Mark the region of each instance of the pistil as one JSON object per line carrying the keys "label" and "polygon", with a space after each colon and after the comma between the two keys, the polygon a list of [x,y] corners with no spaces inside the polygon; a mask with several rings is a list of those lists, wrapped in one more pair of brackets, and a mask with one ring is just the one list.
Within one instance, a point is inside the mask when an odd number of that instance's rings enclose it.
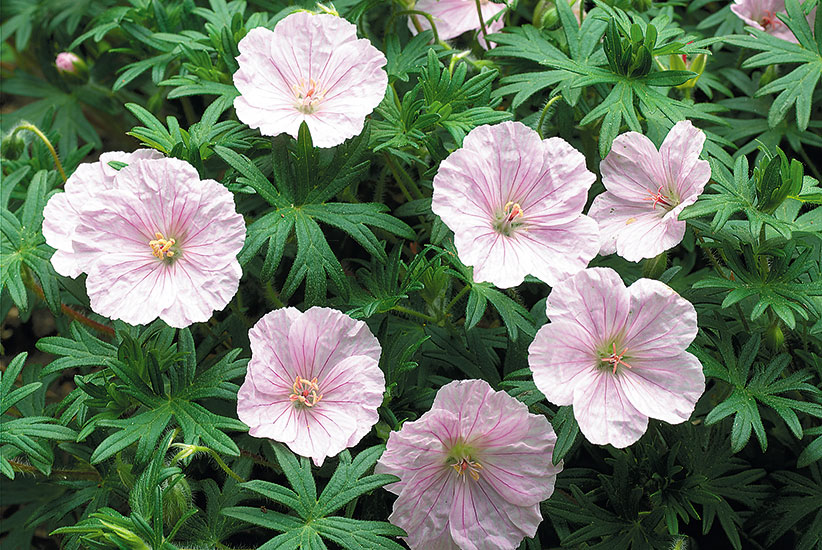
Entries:
{"label": "pistil", "polygon": [[523,218],[525,214],[524,211],[519,204],[510,201],[506,203],[494,224],[495,229],[502,234],[508,236],[512,233],[515,228],[522,223],[518,218]]}
{"label": "pistil", "polygon": [[657,204],[661,204],[665,209],[670,209],[674,207],[669,201],[669,199],[662,194],[662,190],[663,186],[660,185],[656,193],[651,193],[649,197],[644,200],[652,200],[654,211]]}
{"label": "pistil", "polygon": [[301,378],[298,374],[292,387],[293,392],[290,396],[290,401],[297,402],[307,407],[313,407],[322,399],[323,395],[319,393],[318,379],[316,377],[310,380]]}
{"label": "pistil", "polygon": [[468,473],[474,481],[478,481],[480,476],[480,471],[483,469],[481,464],[470,459],[470,457],[464,457],[458,461],[451,465],[457,473],[458,477],[463,475],[467,471]]}
{"label": "pistil", "polygon": [[632,368],[627,362],[623,361],[623,357],[627,351],[626,347],[621,353],[617,354],[617,350],[616,343],[613,343],[613,351],[610,356],[601,358],[601,361],[607,363],[611,364],[613,367],[613,374],[616,374],[617,368],[618,365],[622,365],[629,369]]}
{"label": "pistil", "polygon": [[296,96],[296,102],[295,107],[301,112],[308,114],[315,112],[324,98],[326,91],[319,91],[318,84],[313,78],[307,84],[304,80],[298,85],[294,85],[292,88]]}

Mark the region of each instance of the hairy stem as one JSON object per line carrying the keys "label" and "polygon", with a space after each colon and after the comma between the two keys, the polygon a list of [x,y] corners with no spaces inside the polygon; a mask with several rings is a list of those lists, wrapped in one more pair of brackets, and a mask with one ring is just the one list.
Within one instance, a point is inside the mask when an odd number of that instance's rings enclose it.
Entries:
{"label": "hairy stem", "polygon": [[17,126],[12,132],[12,136],[18,132],[18,131],[27,130],[35,134],[46,145],[52,156],[56,167],[64,183],[66,182],[67,178],[64,170],[57,153],[50,141],[41,130],[32,124],[25,122]]}

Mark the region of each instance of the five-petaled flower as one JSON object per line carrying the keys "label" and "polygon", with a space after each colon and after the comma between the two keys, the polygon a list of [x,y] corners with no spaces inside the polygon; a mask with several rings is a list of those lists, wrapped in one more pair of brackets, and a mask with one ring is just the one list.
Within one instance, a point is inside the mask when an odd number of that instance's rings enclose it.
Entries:
{"label": "five-petaled flower", "polygon": [[562,469],[561,464],[554,466],[551,459],[557,437],[545,416],[530,414],[524,404],[502,391],[494,391],[487,382],[480,380],[453,381],[438,391],[431,409],[415,421],[405,423],[400,431],[391,433],[384,453],[375,468],[376,472],[396,475],[401,480],[385,487],[398,496],[389,520],[408,532],[407,541],[411,549],[513,550],[526,537],[533,537],[541,520],[539,503],[552,495],[556,476]]}
{"label": "five-petaled flower", "polygon": [[607,191],[595,197],[588,214],[598,222],[602,244],[600,253],[604,255],[615,252],[631,262],[653,257],[680,243],[686,230],[686,222],[677,220],[680,213],[686,206],[694,203],[710,178],[710,164],[699,158],[706,136],[688,120],[675,124],[658,150],[646,136],[636,132],[625,133],[615,138],[610,152],[600,165],[603,182]]}
{"label": "five-petaled flower", "polygon": [[551,403],[571,406],[582,432],[590,442],[625,447],[635,442],[646,430],[649,416],[671,423],[679,423],[688,419],[705,388],[705,379],[699,359],[685,350],[697,334],[697,316],[692,305],[663,283],[641,278],[627,289],[616,272],[608,268],[590,268],[556,285],[548,297],[547,312],[551,322],[540,329],[529,349],[529,363],[535,383]]}
{"label": "five-petaled flower", "polygon": [[587,192],[596,177],[586,169],[584,156],[561,138],[540,139],[537,133],[520,122],[505,122],[498,125],[477,127],[466,136],[462,146],[442,162],[433,182],[432,209],[455,234],[455,244],[462,263],[473,266],[475,281],[489,281],[501,288],[513,287],[523,282],[525,275],[530,274],[551,285],[585,268],[600,248],[596,222],[581,213],[587,199]]}
{"label": "five-petaled flower", "polygon": [[332,14],[314,14],[302,11],[289,15],[278,23],[273,31],[262,27],[251,29],[239,44],[238,71],[233,75],[234,83],[241,95],[235,99],[234,104],[238,118],[253,128],[259,128],[262,134],[274,136],[284,132],[296,138],[302,122],[307,124],[315,146],[331,148],[360,133],[363,128],[365,118],[383,100],[388,80],[387,73],[382,68],[386,63],[386,57],[366,39],[357,39],[355,25]]}
{"label": "five-petaled flower", "polygon": [[251,435],[283,442],[295,453],[312,458],[316,465],[321,465],[325,459],[357,444],[378,420],[377,409],[382,402],[386,379],[378,365],[381,351],[379,343],[364,322],[355,320],[334,309],[314,307],[303,313],[293,307],[272,311],[260,319],[249,332],[252,354],[245,380],[239,391],[237,409],[239,418],[249,426]]}
{"label": "five-petaled flower", "polygon": [[[217,181],[200,179],[196,170],[187,162],[172,158],[163,158],[155,151],[141,150],[133,153],[112,152],[101,155],[99,162],[81,164],[65,184],[65,192],[52,196],[44,210],[43,233],[48,244],[57,249],[51,260],[58,274],[74,277],[87,272],[86,284],[91,307],[96,313],[133,324],[145,324],[158,317],[174,327],[183,328],[193,323],[207,321],[215,310],[222,309],[236,293],[242,272],[236,257],[245,240],[245,222],[236,211],[233,194]],[[118,170],[111,166],[111,161],[127,164]]]}
{"label": "five-petaled flower", "polygon": [[[445,40],[454,38],[468,31],[481,29],[480,19],[475,0],[418,0],[414,6],[414,10],[428,13],[434,20],[439,38]],[[492,21],[497,14],[506,9],[505,4],[481,0],[480,5],[487,33],[489,34],[498,32],[503,26],[504,22],[502,16]],[[409,18],[409,28],[413,34],[417,32],[417,24],[421,30],[431,29],[431,24],[426,17],[415,15]],[[484,36],[478,36],[478,42],[485,49],[489,49],[490,45]]]}
{"label": "five-petaled flower", "polygon": [[[736,0],[730,10],[748,25],[777,37],[794,43],[798,43],[797,39],[788,27],[778,18],[776,14],[786,14],[785,0]],[[816,7],[806,16],[812,29],[814,25]]]}

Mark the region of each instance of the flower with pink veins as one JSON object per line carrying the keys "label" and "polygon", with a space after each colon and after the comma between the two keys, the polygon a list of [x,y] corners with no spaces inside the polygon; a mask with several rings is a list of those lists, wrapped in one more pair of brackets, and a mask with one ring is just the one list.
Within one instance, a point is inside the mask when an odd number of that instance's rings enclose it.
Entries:
{"label": "flower with pink veins", "polygon": [[629,132],[616,137],[610,152],[600,165],[605,192],[595,197],[588,214],[598,222],[602,242],[600,254],[607,255],[615,252],[629,261],[638,261],[644,258],[652,258],[680,243],[686,230],[686,221],[678,221],[678,216],[685,207],[695,202],[709,180],[711,173],[709,162],[698,159],[706,136],[688,120],[674,124],[658,151],[648,138],[638,132]]}
{"label": "flower with pink veins", "polygon": [[462,146],[443,161],[433,181],[432,209],[455,234],[455,243],[461,262],[474,267],[473,277],[477,281],[488,281],[501,288],[518,286],[529,273],[551,285],[585,268],[600,248],[596,222],[581,213],[587,198],[587,192],[596,177],[586,169],[584,156],[561,138],[540,139],[538,134],[520,122],[505,122],[497,125],[476,127],[466,136]]}
{"label": "flower with pink veins", "polygon": [[[481,35],[481,26],[475,0],[418,0],[413,9],[430,14],[434,20],[439,38],[445,40],[454,38],[468,31],[479,30]],[[487,0],[481,0],[481,9],[487,33],[496,33],[505,25],[502,16],[492,22],[491,20],[494,16],[506,9],[505,4],[491,2]],[[420,30],[426,30],[432,27],[427,17],[417,16],[410,16],[409,21],[409,28],[414,35],[418,32],[417,23]],[[490,44],[482,37],[478,37],[479,44],[485,49],[490,49]]]}
{"label": "flower with pink veins", "polygon": [[706,385],[700,361],[685,350],[697,335],[697,317],[693,306],[666,285],[656,280],[639,279],[627,289],[615,271],[609,268],[589,268],[553,287],[547,303],[547,312],[550,322],[539,330],[529,349],[528,359],[536,387],[555,405],[571,405],[581,431],[591,443],[625,447],[637,441],[646,430],[649,416],[674,424],[688,420]]}
{"label": "flower with pink veins", "polygon": [[[209,319],[214,310],[222,309],[236,293],[242,272],[236,257],[246,239],[243,217],[236,212],[232,193],[215,180],[202,180],[190,164],[174,158],[156,158],[157,152],[138,151],[132,154],[112,153],[102,154],[99,162],[81,165],[65,184],[65,192],[52,196],[44,210],[43,232],[48,244],[57,249],[52,259],[56,272],[73,278],[85,271],[88,275],[86,285],[92,310],[101,315],[135,324],[146,324],[159,317],[171,326],[180,328]],[[108,165],[111,160],[128,164],[118,170]]]}
{"label": "flower with pink veins", "polygon": [[296,454],[311,458],[318,467],[326,459],[358,443],[378,420],[377,410],[382,402],[385,389],[385,377],[378,365],[381,352],[380,344],[365,324],[331,308],[312,307],[303,313],[293,307],[272,311],[260,319],[249,332],[252,355],[244,382],[239,390],[237,407],[238,417],[250,427],[249,435],[283,442]]}
{"label": "flower with pink veins", "polygon": [[388,80],[387,73],[382,68],[387,62],[385,56],[366,39],[357,39],[356,26],[342,18],[329,14],[314,14],[304,11],[291,14],[277,23],[273,31],[262,27],[253,28],[239,43],[238,71],[233,75],[234,83],[241,95],[234,100],[237,117],[252,128],[259,128],[262,134],[272,136],[285,132],[296,138],[302,122],[307,124],[315,146],[333,147],[362,132],[365,118],[383,100]]}
{"label": "flower with pink veins", "polygon": [[[778,18],[776,14],[786,14],[785,0],[736,0],[730,10],[748,25],[777,37],[795,43],[799,42],[787,26]],[[815,16],[816,9],[815,7],[807,17],[812,29]]]}
{"label": "flower with pink veins", "polygon": [[384,488],[398,495],[389,520],[409,533],[406,541],[411,549],[442,550],[511,550],[517,547],[524,537],[533,537],[541,520],[539,503],[551,496],[561,464],[554,466],[551,459],[557,436],[544,416],[529,413],[525,405],[503,391],[495,391],[483,380],[452,381],[438,391],[431,409],[415,421],[404,423],[400,432],[391,432],[386,448],[374,471],[379,474],[393,474],[401,480]]}

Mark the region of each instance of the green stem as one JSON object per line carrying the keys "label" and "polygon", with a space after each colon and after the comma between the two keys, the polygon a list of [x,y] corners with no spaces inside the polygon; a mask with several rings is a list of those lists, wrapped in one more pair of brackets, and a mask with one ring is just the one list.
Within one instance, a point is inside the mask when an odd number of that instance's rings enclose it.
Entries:
{"label": "green stem", "polygon": [[101,475],[95,470],[53,469],[49,475],[45,475],[33,466],[11,460],[9,462],[15,472],[18,472],[55,480],[78,480],[103,481]]}
{"label": "green stem", "polygon": [[544,120],[549,109],[556,101],[562,99],[562,95],[557,95],[549,100],[543,108],[537,127],[537,131],[540,138],[545,139],[542,131]]}
{"label": "green stem", "polygon": [[470,285],[465,285],[454,297],[447,305],[442,313],[445,314],[450,310],[466,292],[470,290]]}
{"label": "green stem", "polygon": [[415,182],[405,170],[392,159],[389,153],[385,152],[384,155],[386,162],[405,197],[409,200],[413,200],[412,196],[409,192],[409,188],[412,190],[418,199],[424,198],[424,195]]}
{"label": "green stem", "polygon": [[798,148],[799,153],[806,165],[810,168],[814,175],[815,179],[822,181],[822,173],[817,169],[815,165],[808,156],[803,147]]}
{"label": "green stem", "polygon": [[391,310],[417,317],[431,323],[435,323],[436,325],[437,320],[433,317],[409,308],[403,307],[405,306],[396,305],[391,308]]}
{"label": "green stem", "polygon": [[[726,276],[723,270],[714,256],[712,252],[706,245],[705,241],[698,231],[694,228],[694,233],[698,243],[707,256],[715,271],[723,278],[730,279],[730,277]],[[743,325],[745,332],[751,334],[750,326],[749,326],[745,315],[738,301],[734,305],[736,310]]]}
{"label": "green stem", "polygon": [[487,44],[487,31],[484,19],[482,13],[481,0],[475,0],[475,3],[480,23],[480,31]]}
{"label": "green stem", "polygon": [[65,183],[67,179],[66,175],[55,149],[45,134],[32,124],[28,123],[20,123],[12,132],[12,136],[19,131],[24,130],[30,131],[39,137],[50,151],[57,169],[60,174],[63,181]]}
{"label": "green stem", "polygon": [[387,27],[388,29],[392,25],[395,18],[405,15],[412,15],[411,20],[417,32],[420,33],[424,30],[418,20],[413,16],[417,15],[425,17],[431,26],[431,29],[433,33],[433,38],[435,43],[440,43],[439,35],[432,15],[426,12],[418,10],[403,10],[392,15],[388,22]]}
{"label": "green stem", "polygon": [[222,459],[218,453],[208,447],[176,443],[171,446],[178,447],[182,447],[182,450],[178,452],[172,460],[170,465],[176,465],[181,459],[198,452],[206,452],[215,460],[221,469],[238,482],[243,483],[245,480],[235,473]]}

